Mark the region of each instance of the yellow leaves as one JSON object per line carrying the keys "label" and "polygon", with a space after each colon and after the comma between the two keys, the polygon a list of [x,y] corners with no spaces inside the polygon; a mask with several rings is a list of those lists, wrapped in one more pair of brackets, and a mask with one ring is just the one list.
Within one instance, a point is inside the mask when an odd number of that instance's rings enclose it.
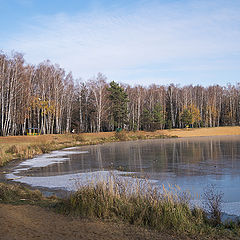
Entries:
{"label": "yellow leaves", "polygon": [[200,112],[198,108],[193,104],[189,104],[191,105],[188,107],[191,113],[193,118],[192,120],[192,124],[194,123],[198,123],[201,119]]}
{"label": "yellow leaves", "polygon": [[193,104],[191,104],[186,107],[184,107],[184,108],[180,115],[181,117],[182,118],[185,113],[185,116],[187,111],[189,119],[189,121],[190,119],[189,124],[199,123],[201,120],[200,112],[198,108]]}
{"label": "yellow leaves", "polygon": [[37,109],[41,111],[41,115],[54,114],[55,116],[55,112],[56,106],[55,101],[49,100],[43,100],[39,97],[38,96],[36,97],[32,97],[31,104],[30,102],[29,110],[33,109]]}

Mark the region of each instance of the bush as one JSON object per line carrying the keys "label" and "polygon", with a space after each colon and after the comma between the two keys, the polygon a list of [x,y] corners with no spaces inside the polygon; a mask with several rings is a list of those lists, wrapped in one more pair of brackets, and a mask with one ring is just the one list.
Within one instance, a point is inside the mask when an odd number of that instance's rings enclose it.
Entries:
{"label": "bush", "polygon": [[51,151],[51,148],[49,143],[43,143],[38,145],[39,149],[43,152],[41,153],[47,153]]}
{"label": "bush", "polygon": [[139,140],[143,140],[147,139],[147,136],[141,135],[137,135],[137,139]]}
{"label": "bush", "polygon": [[82,134],[75,134],[71,137],[73,137],[75,141],[84,142],[85,140],[85,139]]}
{"label": "bush", "polygon": [[216,185],[209,185],[205,190],[203,195],[204,203],[204,207],[207,212],[209,215],[210,223],[216,226],[221,224],[221,207],[223,199],[223,193],[216,190]]}
{"label": "bush", "polygon": [[128,140],[127,134],[125,130],[120,130],[122,131],[116,131],[115,133],[115,137],[117,140],[124,141]]}
{"label": "bush", "polygon": [[6,153],[15,154],[19,152],[19,150],[17,146],[15,145],[13,145],[9,147],[6,151]]}
{"label": "bush", "polygon": [[86,217],[96,217],[104,219],[118,218],[126,222],[137,225],[150,227],[159,230],[174,230],[178,232],[189,232],[193,233],[197,231],[199,227],[204,225],[200,212],[192,212],[188,204],[188,198],[180,193],[177,188],[172,188],[168,191],[163,187],[161,194],[158,189],[153,187],[145,180],[140,180],[136,179],[135,183],[112,177],[106,182],[100,182],[96,184],[91,184],[87,186],[82,186],[76,193],[72,194],[70,198],[63,200],[58,204],[57,209],[61,212],[68,214],[78,215]]}

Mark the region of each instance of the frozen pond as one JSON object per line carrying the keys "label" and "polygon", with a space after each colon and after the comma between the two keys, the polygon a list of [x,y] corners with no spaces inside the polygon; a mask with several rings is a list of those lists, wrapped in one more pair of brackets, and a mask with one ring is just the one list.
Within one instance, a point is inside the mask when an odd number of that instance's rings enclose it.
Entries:
{"label": "frozen pond", "polygon": [[183,191],[189,191],[196,200],[200,199],[204,189],[210,184],[215,184],[218,191],[224,192],[224,213],[231,214],[240,216],[240,136],[223,136],[221,137],[205,137],[174,139],[152,140],[112,143],[94,146],[87,146],[76,148],[71,148],[60,151],[55,151],[50,154],[45,154],[29,160],[24,161],[14,168],[6,177],[11,179],[37,187],[42,187],[69,190],[75,190],[78,183],[84,184],[91,180],[106,178],[111,170],[117,175],[124,174],[130,176],[133,174],[140,177],[145,176],[151,180],[154,184],[160,185],[165,184],[178,185]]}

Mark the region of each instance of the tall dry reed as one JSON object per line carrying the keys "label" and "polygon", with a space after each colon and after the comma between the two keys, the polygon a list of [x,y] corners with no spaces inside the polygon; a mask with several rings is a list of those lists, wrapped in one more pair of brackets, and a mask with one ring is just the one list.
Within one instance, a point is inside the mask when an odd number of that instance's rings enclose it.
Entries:
{"label": "tall dry reed", "polygon": [[178,232],[197,233],[200,227],[204,226],[204,218],[201,210],[197,209],[191,210],[188,203],[189,198],[187,194],[183,194],[178,187],[168,186],[167,189],[164,185],[160,190],[151,185],[148,181],[141,179],[135,179],[132,181],[114,176],[110,176],[107,181],[101,181],[95,184],[92,183],[86,186],[81,186],[78,191],[72,194],[69,198],[64,200],[58,205],[58,209],[62,212],[69,213],[86,217],[96,217],[104,219],[117,218],[130,223],[142,226],[145,226],[159,230],[173,230]]}

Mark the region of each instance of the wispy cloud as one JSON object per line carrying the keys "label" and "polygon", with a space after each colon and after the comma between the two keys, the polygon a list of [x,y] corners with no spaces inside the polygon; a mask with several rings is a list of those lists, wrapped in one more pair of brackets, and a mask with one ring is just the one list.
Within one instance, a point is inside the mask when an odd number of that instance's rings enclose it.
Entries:
{"label": "wispy cloud", "polygon": [[[6,44],[6,48],[24,52],[26,59],[30,62],[36,63],[48,59],[59,64],[68,70],[72,70],[74,76],[88,78],[100,71],[115,79],[123,82],[133,80],[133,83],[147,79],[147,75],[154,67],[155,79],[165,79],[167,83],[171,80],[168,77],[164,78],[163,71],[191,71],[233,69],[239,68],[240,58],[240,5],[230,3],[226,1],[219,5],[219,1],[180,1],[167,4],[153,3],[145,3],[142,7],[138,6],[128,11],[114,9],[88,12],[73,16],[63,13],[52,16],[39,16],[26,26],[22,33]],[[181,81],[176,76],[175,81]]]}

